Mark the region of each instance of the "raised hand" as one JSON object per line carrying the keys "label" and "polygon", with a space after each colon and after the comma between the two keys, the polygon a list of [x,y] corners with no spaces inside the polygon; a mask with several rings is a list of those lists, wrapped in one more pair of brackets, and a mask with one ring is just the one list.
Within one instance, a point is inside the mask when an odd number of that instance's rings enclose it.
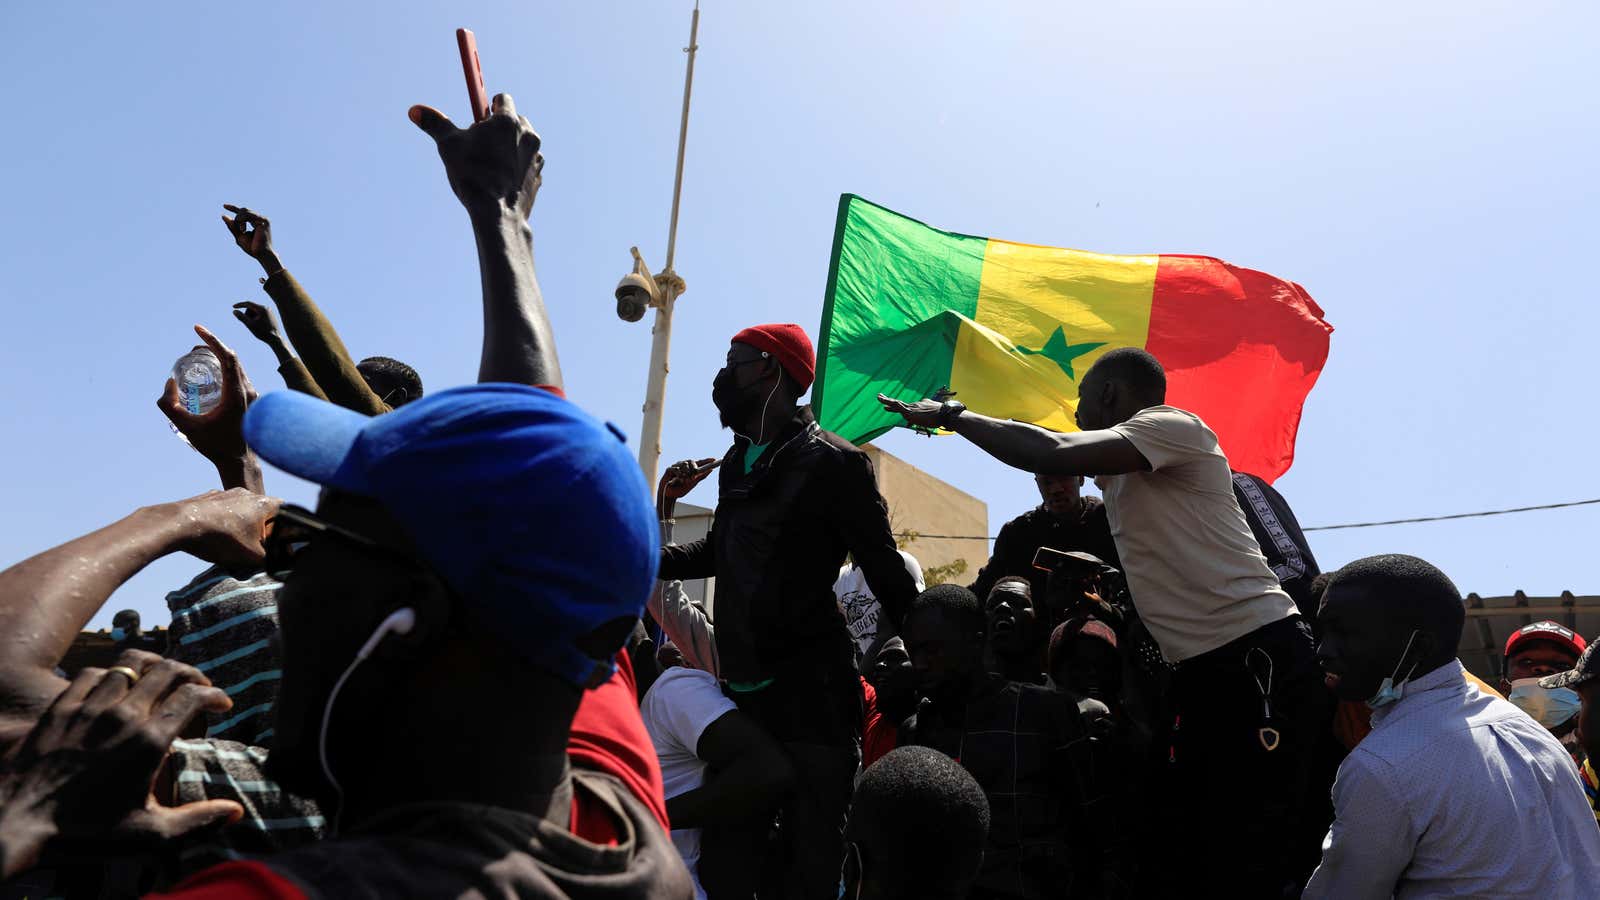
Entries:
{"label": "raised hand", "polygon": [[233,314],[257,339],[275,348],[283,343],[274,315],[268,307],[252,301],[241,301],[233,305]]}
{"label": "raised hand", "polygon": [[535,197],[541,183],[544,160],[540,152],[541,140],[527,119],[516,114],[512,96],[502,93],[493,97],[490,116],[463,129],[456,127],[444,114],[429,106],[414,104],[407,113],[414,124],[434,139],[453,191],[471,216],[478,217],[514,210],[525,220],[531,213]]}
{"label": "raised hand", "polygon": [[674,501],[684,496],[708,477],[715,468],[716,458],[707,458],[699,460],[686,460],[674,463],[667,468],[659,481],[658,491],[663,500]]}
{"label": "raised hand", "polygon": [[223,214],[222,220],[240,249],[260,263],[269,277],[283,268],[272,246],[270,222],[266,217],[245,207],[224,204],[224,209],[236,214],[233,218]]}
{"label": "raised hand", "polygon": [[885,410],[903,416],[909,425],[924,428],[935,428],[939,426],[942,405],[939,401],[927,400],[908,403],[890,398],[880,393],[877,398]]}
{"label": "raised hand", "polygon": [[176,503],[174,511],[185,524],[186,533],[178,548],[206,561],[226,566],[247,566],[260,563],[265,557],[264,540],[281,501],[243,488],[234,488],[224,491],[212,491]]}
{"label": "raised hand", "polygon": [[126,651],[112,669],[85,668],[56,699],[4,763],[4,775],[0,777],[0,877],[8,878],[37,864],[44,853],[58,851],[67,856],[95,855],[113,849],[147,851],[196,830],[238,821],[243,809],[231,800],[207,800],[172,808],[160,804],[150,790],[172,741],[199,711],[226,712],[233,704],[195,668],[140,651]]}
{"label": "raised hand", "polygon": [[[195,331],[221,363],[222,389],[218,404],[207,413],[196,415],[185,409],[175,380],[169,378],[157,403],[160,410],[196,450],[217,466],[225,481],[242,466],[248,467],[253,460],[242,435],[242,421],[245,411],[257,396],[236,354],[203,326],[195,325]],[[260,483],[241,485],[259,490]],[[255,479],[259,482],[259,469],[257,465]]]}

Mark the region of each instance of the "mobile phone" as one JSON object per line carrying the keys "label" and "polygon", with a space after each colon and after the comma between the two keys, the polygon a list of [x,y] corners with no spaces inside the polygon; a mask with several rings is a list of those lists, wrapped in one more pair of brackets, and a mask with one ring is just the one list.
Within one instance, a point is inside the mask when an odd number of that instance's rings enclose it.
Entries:
{"label": "mobile phone", "polygon": [[1047,547],[1040,547],[1036,552],[1032,564],[1033,568],[1047,572],[1065,572],[1074,576],[1085,577],[1097,575],[1105,568],[1105,564],[1089,554],[1075,551],[1062,551]]}
{"label": "mobile phone", "polygon": [[696,468],[695,473],[697,474],[709,471],[719,467],[722,463],[722,459],[717,459],[717,460]]}
{"label": "mobile phone", "polygon": [[490,112],[490,103],[485,87],[474,33],[470,30],[458,27],[456,34],[469,96],[475,122],[482,121],[488,117]]}
{"label": "mobile phone", "polygon": [[1046,547],[1039,547],[1035,554],[1032,563],[1033,568],[1047,572],[1054,572],[1066,558],[1065,552]]}

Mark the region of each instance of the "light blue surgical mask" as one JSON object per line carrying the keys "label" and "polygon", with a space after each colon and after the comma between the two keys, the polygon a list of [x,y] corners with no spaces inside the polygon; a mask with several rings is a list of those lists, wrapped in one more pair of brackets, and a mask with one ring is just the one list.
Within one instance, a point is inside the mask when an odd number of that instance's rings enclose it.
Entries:
{"label": "light blue surgical mask", "polygon": [[1404,687],[1414,673],[1417,663],[1413,662],[1411,667],[1403,678],[1399,676],[1399,669],[1405,662],[1415,638],[1419,634],[1419,630],[1413,630],[1393,673],[1384,679],[1376,694],[1365,702],[1373,710],[1393,703],[1403,697]]}
{"label": "light blue surgical mask", "polygon": [[1512,691],[1506,696],[1508,700],[1548,729],[1553,729],[1568,722],[1581,710],[1581,697],[1571,688],[1546,688],[1539,686],[1537,677],[1512,681]]}
{"label": "light blue surgical mask", "polygon": [[121,643],[126,638],[126,630],[120,627],[114,627],[111,631],[111,639],[115,642]]}

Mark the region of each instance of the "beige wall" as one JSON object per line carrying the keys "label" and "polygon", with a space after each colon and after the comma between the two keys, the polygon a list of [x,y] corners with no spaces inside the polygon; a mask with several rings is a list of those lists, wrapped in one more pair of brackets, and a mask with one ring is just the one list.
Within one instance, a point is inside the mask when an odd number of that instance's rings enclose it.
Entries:
{"label": "beige wall", "polygon": [[[984,502],[944,482],[873,445],[862,447],[874,464],[880,490],[889,506],[892,527],[897,532],[913,531],[926,535],[938,534],[963,536],[988,534],[988,512]],[[968,566],[966,572],[950,580],[967,585],[987,560],[989,549],[987,540],[955,540],[921,537],[903,548],[918,559],[924,569],[946,565],[958,559],[964,559]]]}

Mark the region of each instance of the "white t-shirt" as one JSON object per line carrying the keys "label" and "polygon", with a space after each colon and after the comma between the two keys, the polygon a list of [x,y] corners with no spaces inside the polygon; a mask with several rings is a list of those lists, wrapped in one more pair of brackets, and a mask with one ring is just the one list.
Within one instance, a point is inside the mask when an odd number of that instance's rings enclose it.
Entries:
{"label": "white t-shirt", "polygon": [[[858,664],[879,640],[882,606],[869,588],[865,575],[859,567],[846,564],[841,570],[834,586],[834,592],[851,634],[857,645]],[[919,594],[924,590],[924,579],[920,563],[910,554],[901,549],[900,554]],[[885,639],[894,635],[883,634]]]}
{"label": "white t-shirt", "polygon": [[1166,405],[1142,410],[1126,422],[1109,429],[1130,441],[1151,465],[1152,471],[1098,477],[1111,529],[1137,611],[1169,661],[1179,662],[1216,648],[1296,612],[1296,607],[1268,566],[1233,493],[1230,468],[1214,433],[1196,415]]}
{"label": "white t-shirt", "polygon": [[[716,678],[705,671],[676,665],[662,673],[641,701],[640,714],[660,762],[665,798],[670,798],[702,786],[707,766],[696,754],[699,740],[707,727],[727,713],[736,710],[735,704],[724,695]],[[694,880],[698,900],[706,900],[698,876],[701,829],[673,829],[670,837]]]}

